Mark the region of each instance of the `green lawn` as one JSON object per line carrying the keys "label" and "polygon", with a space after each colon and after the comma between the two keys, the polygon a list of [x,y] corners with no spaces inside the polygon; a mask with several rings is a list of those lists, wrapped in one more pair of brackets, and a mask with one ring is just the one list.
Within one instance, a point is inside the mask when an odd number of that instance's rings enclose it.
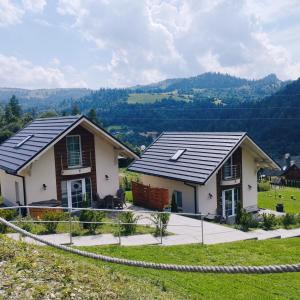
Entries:
{"label": "green lawn", "polygon": [[[278,203],[283,203],[284,205],[285,212],[290,213],[300,213],[300,189],[298,188],[288,188],[287,187],[280,189],[275,189],[277,190],[272,189],[269,191],[263,192],[259,192],[258,195],[258,206],[261,208],[266,208],[270,209],[275,210],[277,202]],[[294,199],[290,199],[292,195]]]}
{"label": "green lawn", "polygon": [[[33,299],[45,299],[40,295],[47,295],[51,293],[68,296],[72,293],[91,299],[223,299],[299,299],[300,281],[300,273],[267,274],[263,275],[225,274],[208,274],[155,270],[111,264],[71,254],[50,247],[39,247],[10,241],[0,236],[0,262],[2,262],[0,276],[0,292],[4,292],[4,298],[9,300],[8,293],[18,293],[28,299],[34,294]],[[293,239],[258,241],[248,241],[208,246],[192,245],[165,247],[160,246],[126,247],[115,246],[81,247],[86,250],[112,256],[156,262],[205,265],[254,265],[277,264],[299,263],[300,255],[300,238]],[[11,296],[11,300],[19,297]]]}
{"label": "green lawn", "polygon": [[[77,260],[84,261],[91,265],[106,266],[115,272],[119,272],[126,276],[131,276],[160,287],[162,291],[170,292],[172,297],[165,296],[166,299],[288,299],[299,299],[300,281],[300,273],[270,274],[261,275],[225,274],[207,274],[152,270],[105,263],[68,254],[63,254]],[[208,246],[194,245],[165,247],[157,246],[131,247],[108,246],[100,247],[81,247],[86,250],[111,256],[165,263],[209,265],[254,265],[299,263],[300,257],[300,239],[293,239],[258,241],[248,241]]]}

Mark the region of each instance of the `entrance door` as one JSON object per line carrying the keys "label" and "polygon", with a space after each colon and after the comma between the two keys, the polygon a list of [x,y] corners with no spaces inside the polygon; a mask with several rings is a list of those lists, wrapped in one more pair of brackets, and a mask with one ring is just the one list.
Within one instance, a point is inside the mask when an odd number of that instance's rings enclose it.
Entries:
{"label": "entrance door", "polygon": [[234,189],[223,190],[222,195],[222,203],[223,213],[223,217],[227,217],[234,216],[236,213],[237,192],[237,189],[233,188]]}
{"label": "entrance door", "polygon": [[78,208],[83,207],[83,203],[86,192],[86,188],[85,179],[77,179],[75,180],[71,180],[67,181],[68,204],[69,207]]}

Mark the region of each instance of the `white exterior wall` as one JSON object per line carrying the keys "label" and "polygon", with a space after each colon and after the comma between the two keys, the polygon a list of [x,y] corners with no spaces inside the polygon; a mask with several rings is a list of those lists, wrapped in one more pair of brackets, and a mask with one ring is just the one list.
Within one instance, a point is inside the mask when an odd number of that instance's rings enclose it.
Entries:
{"label": "white exterior wall", "polygon": [[[199,185],[198,188],[197,199],[198,197],[198,212],[204,214],[216,214],[217,210],[217,196],[216,175],[213,175],[208,181],[205,185]],[[213,195],[210,199],[209,194]]]}
{"label": "white exterior wall", "polygon": [[149,185],[152,187],[163,188],[168,189],[169,193],[169,200],[171,204],[172,196],[173,192],[176,191],[182,192],[182,203],[183,207],[182,208],[184,212],[194,213],[195,212],[194,203],[194,189],[190,186],[185,185],[183,182],[159,177],[156,176],[142,175],[142,183],[145,185]]}
{"label": "white exterior wall", "polygon": [[[95,135],[95,151],[96,165],[97,187],[97,191],[100,197],[103,197],[107,195],[115,195],[119,187],[118,162],[118,154],[110,143],[104,139],[99,137]],[[108,175],[109,179],[107,180],[104,175]]]}
{"label": "white exterior wall", "polygon": [[[26,190],[27,202],[28,205],[35,202],[49,200],[53,199],[57,199],[56,180],[55,164],[54,153],[54,147],[51,147],[48,151],[43,154],[39,159],[33,162],[31,166],[28,170],[24,171],[25,179]],[[43,183],[47,186],[45,191],[43,188]]]}
{"label": "white exterior wall", "polygon": [[23,188],[23,183],[22,178],[12,175],[5,173],[2,169],[0,172],[1,196],[2,195],[4,199],[4,203],[7,205],[16,205],[16,201],[17,201],[15,182],[18,182],[19,190],[19,200],[21,204],[25,204],[23,202],[24,197]]}
{"label": "white exterior wall", "polygon": [[[243,202],[243,206],[244,208],[251,207],[257,207],[257,166],[255,161],[255,157],[251,154],[247,148],[243,147],[242,148],[242,184]],[[249,184],[252,188],[250,190],[248,186]]]}

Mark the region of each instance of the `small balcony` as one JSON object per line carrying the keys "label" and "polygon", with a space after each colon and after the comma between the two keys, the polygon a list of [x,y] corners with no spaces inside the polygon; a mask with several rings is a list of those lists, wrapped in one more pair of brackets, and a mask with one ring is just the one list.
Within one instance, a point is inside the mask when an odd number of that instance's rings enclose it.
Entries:
{"label": "small balcony", "polygon": [[221,185],[226,186],[238,184],[240,183],[241,171],[240,165],[226,165],[222,167],[221,172]]}
{"label": "small balcony", "polygon": [[83,174],[91,172],[92,162],[92,156],[91,151],[82,151],[80,152],[75,152],[63,154],[61,154],[61,174],[65,176],[70,175],[74,175]]}

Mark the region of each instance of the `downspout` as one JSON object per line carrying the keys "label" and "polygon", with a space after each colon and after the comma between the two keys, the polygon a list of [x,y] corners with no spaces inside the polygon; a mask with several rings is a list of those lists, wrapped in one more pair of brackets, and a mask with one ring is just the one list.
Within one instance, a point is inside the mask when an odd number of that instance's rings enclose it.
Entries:
{"label": "downspout", "polygon": [[26,191],[25,181],[25,177],[17,174],[15,174],[13,175],[22,179],[23,187],[23,194],[24,206],[27,206],[27,202]]}
{"label": "downspout", "polygon": [[194,213],[196,214],[198,213],[197,208],[197,186],[192,184],[186,183],[188,182],[184,182],[184,184],[188,186],[193,188],[194,190],[194,210],[195,208]]}

